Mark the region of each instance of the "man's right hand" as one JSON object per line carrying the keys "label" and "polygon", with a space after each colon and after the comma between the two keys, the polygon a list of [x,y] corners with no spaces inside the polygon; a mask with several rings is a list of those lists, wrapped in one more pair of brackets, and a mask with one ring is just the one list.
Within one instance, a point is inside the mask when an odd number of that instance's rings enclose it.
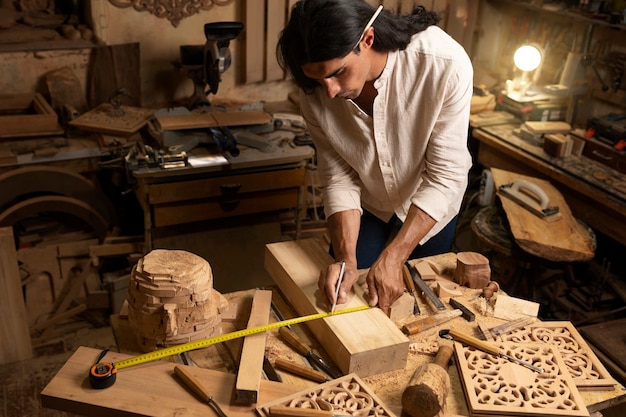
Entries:
{"label": "man's right hand", "polygon": [[355,263],[349,262],[345,263],[343,280],[340,287],[337,299],[335,301],[335,296],[341,268],[341,262],[336,262],[331,264],[320,272],[318,283],[318,287],[326,296],[329,302],[329,308],[333,303],[344,304],[348,301],[348,296],[352,287],[360,277]]}

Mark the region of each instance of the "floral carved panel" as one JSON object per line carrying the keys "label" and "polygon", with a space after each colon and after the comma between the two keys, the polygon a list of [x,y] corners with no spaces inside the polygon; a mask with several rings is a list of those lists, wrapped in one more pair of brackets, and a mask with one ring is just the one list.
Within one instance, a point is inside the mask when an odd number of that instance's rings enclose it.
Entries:
{"label": "floral carved panel", "polygon": [[579,389],[588,389],[592,390],[603,389],[613,389],[615,381],[571,322],[567,321],[553,321],[551,322],[536,322],[530,325],[510,331],[499,336],[500,340],[504,342],[523,343],[534,343],[541,342],[551,344],[557,347],[571,375]]}
{"label": "floral carved panel", "polygon": [[546,343],[522,343],[496,344],[502,352],[542,368],[544,372],[538,373],[502,357],[491,355],[482,351],[455,342],[455,354],[457,366],[471,415],[526,416],[547,416],[576,417],[589,416],[589,412],[556,347]]}
{"label": "floral carved panel", "polygon": [[131,7],[140,12],[148,12],[159,18],[164,18],[170,21],[174,27],[178,27],[182,19],[192,16],[204,10],[208,10],[215,6],[226,6],[235,0],[108,0],[111,4],[119,8],[127,8]]}

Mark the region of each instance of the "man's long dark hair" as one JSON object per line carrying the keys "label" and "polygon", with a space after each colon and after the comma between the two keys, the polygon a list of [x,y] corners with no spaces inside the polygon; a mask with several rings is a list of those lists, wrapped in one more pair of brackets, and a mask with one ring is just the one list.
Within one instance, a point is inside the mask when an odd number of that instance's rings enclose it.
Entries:
{"label": "man's long dark hair", "polygon": [[[364,29],[376,9],[363,0],[300,0],[292,8],[289,22],[282,32],[276,49],[277,59],[283,69],[288,72],[305,92],[310,93],[320,84],[305,76],[301,66],[308,63],[320,62],[343,57],[354,50],[362,35]],[[417,6],[410,15],[396,15],[386,10],[382,11],[373,24],[375,32],[373,49],[380,52],[406,49],[411,39],[412,35],[438,23],[440,18],[435,12],[427,11],[423,6]]]}

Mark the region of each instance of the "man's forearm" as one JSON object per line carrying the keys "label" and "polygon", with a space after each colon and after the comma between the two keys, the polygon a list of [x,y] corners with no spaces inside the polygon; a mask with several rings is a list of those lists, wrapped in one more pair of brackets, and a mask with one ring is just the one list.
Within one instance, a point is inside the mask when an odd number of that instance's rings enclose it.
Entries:
{"label": "man's forearm", "polygon": [[426,213],[417,207],[412,205],[404,222],[398,233],[388,245],[384,251],[387,257],[395,262],[404,263],[422,239],[435,225],[436,221]]}
{"label": "man's forearm", "polygon": [[332,214],[327,220],[327,225],[329,229],[334,255],[336,260],[343,260],[357,265],[356,252],[357,241],[359,235],[361,215],[360,211],[356,210],[348,210]]}

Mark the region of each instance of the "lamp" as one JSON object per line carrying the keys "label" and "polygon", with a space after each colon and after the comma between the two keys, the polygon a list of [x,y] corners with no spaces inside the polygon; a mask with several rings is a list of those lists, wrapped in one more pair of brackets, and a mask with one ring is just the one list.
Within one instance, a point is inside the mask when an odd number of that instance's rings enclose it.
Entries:
{"label": "lamp", "polygon": [[[514,54],[513,58],[516,70],[522,73],[515,76],[513,80],[507,81],[507,89],[509,94],[516,92],[521,96],[525,96],[532,85],[539,78],[540,68],[542,60],[542,52],[540,48],[534,45],[527,44],[518,48]],[[534,70],[534,74],[531,80],[530,75]]]}

